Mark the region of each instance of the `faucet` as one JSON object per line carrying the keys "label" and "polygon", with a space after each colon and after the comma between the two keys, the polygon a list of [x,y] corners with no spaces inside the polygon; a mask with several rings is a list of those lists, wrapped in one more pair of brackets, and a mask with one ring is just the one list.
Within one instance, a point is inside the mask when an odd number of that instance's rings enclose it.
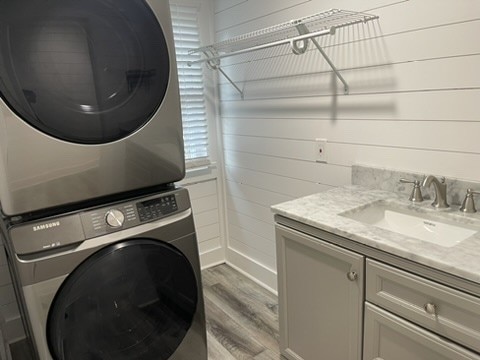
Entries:
{"label": "faucet", "polygon": [[433,184],[435,192],[435,199],[431,205],[437,209],[444,208],[448,208],[449,204],[447,203],[446,194],[447,185],[445,183],[445,179],[443,176],[440,180],[433,175],[429,175],[424,178],[422,185],[424,187],[429,187]]}

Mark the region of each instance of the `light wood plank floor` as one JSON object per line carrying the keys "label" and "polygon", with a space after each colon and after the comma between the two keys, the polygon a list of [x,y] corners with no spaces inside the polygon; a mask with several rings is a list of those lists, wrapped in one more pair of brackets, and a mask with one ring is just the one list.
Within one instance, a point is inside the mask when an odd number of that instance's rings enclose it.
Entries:
{"label": "light wood plank floor", "polygon": [[278,336],[278,304],[277,297],[227,265],[219,265],[202,272],[204,294],[207,323],[207,331],[209,360],[277,360],[281,359],[279,353]]}

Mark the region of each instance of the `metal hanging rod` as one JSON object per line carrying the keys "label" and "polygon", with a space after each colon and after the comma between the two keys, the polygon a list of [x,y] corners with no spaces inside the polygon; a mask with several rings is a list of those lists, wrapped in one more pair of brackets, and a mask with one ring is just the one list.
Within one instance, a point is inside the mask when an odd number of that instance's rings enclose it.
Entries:
{"label": "metal hanging rod", "polygon": [[[188,64],[191,65],[191,64],[207,62],[214,60],[219,60],[223,58],[239,55],[260,50],[275,47],[286,44],[293,43],[297,43],[300,41],[311,39],[311,38],[325,35],[331,33],[330,30],[323,30],[312,33],[308,33],[304,35],[300,35],[287,39],[280,40],[273,42],[259,45],[239,50],[232,52],[221,54],[215,51],[210,53],[218,55],[212,55],[205,58],[189,62]],[[206,49],[209,47],[205,47],[201,49]],[[214,49],[213,47],[209,49]]]}
{"label": "metal hanging rod", "polygon": [[310,40],[325,59],[344,86],[345,94],[348,94],[349,88],[347,83],[322,48],[315,38],[329,34],[334,35],[337,29],[361,23],[365,23],[378,18],[378,16],[361,12],[357,12],[345,10],[333,9],[266,28],[238,36],[221,42],[191,50],[190,53],[202,53],[205,58],[187,63],[190,64],[206,62],[209,68],[219,71],[235,88],[241,95],[243,100],[243,92],[221,68],[221,59],[229,57],[289,44],[292,52],[297,55],[305,53],[308,47]]}

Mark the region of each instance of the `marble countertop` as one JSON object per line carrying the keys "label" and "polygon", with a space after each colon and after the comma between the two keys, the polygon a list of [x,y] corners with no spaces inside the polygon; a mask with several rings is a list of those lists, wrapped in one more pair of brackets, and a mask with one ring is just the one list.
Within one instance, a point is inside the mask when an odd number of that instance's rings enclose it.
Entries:
{"label": "marble countertop", "polygon": [[351,213],[374,202],[383,201],[396,208],[406,209],[425,214],[432,220],[441,219],[480,227],[480,213],[470,214],[464,214],[459,211],[457,205],[445,210],[435,210],[431,205],[431,199],[418,204],[408,201],[408,196],[381,190],[375,190],[360,186],[342,187],[272,206],[274,213],[297,221],[350,239],[357,242],[442,271],[480,284],[480,232],[451,247],[445,247],[386,230],[339,215],[346,212]]}

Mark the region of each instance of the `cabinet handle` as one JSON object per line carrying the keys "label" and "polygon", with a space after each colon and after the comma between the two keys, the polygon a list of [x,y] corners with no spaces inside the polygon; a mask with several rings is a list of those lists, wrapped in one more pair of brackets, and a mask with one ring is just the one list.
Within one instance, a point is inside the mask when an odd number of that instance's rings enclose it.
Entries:
{"label": "cabinet handle", "polygon": [[347,275],[348,280],[352,281],[356,281],[358,278],[358,274],[354,271],[350,271],[352,272],[348,272]]}
{"label": "cabinet handle", "polygon": [[431,303],[427,303],[424,305],[424,309],[427,314],[432,315],[437,315],[437,306],[435,304]]}

